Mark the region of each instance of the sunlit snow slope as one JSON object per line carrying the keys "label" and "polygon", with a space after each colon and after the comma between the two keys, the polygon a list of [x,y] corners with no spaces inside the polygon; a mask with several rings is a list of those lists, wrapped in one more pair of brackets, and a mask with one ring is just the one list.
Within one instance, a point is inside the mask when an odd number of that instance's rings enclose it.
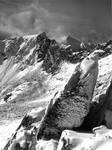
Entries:
{"label": "sunlit snow slope", "polygon": [[[87,51],[80,48],[80,42],[75,40],[71,40],[70,36],[63,44],[57,42],[53,39],[48,38],[45,33],[38,35],[27,36],[21,37],[17,37],[12,39],[0,41],[0,130],[2,130],[4,126],[9,130],[11,121],[16,120],[16,123],[29,111],[40,106],[45,106],[57,91],[61,91],[70,78],[73,73],[77,63],[90,53],[92,49],[87,50]],[[94,99],[97,99],[97,95],[102,94],[102,91],[106,90],[108,85],[111,78],[112,66],[111,68],[112,60],[112,55],[107,54],[109,55],[99,60],[99,74],[98,81],[96,87],[97,87],[94,94]],[[4,131],[0,131],[0,133],[2,136]],[[110,54],[112,50],[110,47]],[[6,139],[6,137],[3,138]]]}
{"label": "sunlit snow slope", "polygon": [[75,51],[71,51],[71,48],[64,44],[57,43],[54,39],[50,39],[45,35],[47,34],[43,33],[39,35],[34,35],[21,37],[17,37],[12,39],[0,41],[0,102],[1,106],[0,107],[4,107],[4,105],[15,104],[13,103],[22,102],[30,102],[35,100],[39,98],[40,97],[46,97],[46,96],[54,94],[57,90],[61,90],[67,82],[72,74],[75,68],[76,64],[72,62],[71,61],[73,57],[77,59],[78,55],[76,56],[75,56],[71,54]]}

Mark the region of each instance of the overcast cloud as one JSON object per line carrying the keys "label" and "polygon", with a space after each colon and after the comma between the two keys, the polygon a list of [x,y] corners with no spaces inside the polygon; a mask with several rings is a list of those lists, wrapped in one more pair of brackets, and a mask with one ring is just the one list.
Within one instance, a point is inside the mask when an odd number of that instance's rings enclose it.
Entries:
{"label": "overcast cloud", "polygon": [[111,20],[111,0],[0,0],[0,30],[1,36],[0,34],[0,39],[10,35],[16,35],[35,34],[44,31],[48,32],[49,34],[53,36],[58,37],[62,35],[71,34],[75,36],[82,37],[87,34],[90,33],[97,33],[102,34],[100,33],[108,34],[110,33],[112,21]]}

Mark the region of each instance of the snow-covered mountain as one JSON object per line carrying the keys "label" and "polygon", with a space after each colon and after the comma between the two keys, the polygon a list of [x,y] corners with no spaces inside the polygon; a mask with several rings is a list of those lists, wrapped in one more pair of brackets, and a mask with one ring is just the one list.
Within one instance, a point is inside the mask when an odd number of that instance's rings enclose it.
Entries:
{"label": "snow-covered mountain", "polygon": [[60,62],[62,62],[61,60],[62,55],[59,53],[63,53],[64,49],[54,40],[50,40],[46,35],[47,34],[43,33],[40,35],[27,36],[15,38],[8,40],[0,41],[0,92],[0,102],[8,102],[13,99],[13,100],[19,96],[19,99],[23,98],[23,93],[27,95],[28,92],[30,96],[34,95],[36,95],[32,97],[35,98],[46,92],[48,75],[50,79],[51,74],[55,72],[59,67]]}
{"label": "snow-covered mountain", "polygon": [[[67,78],[69,79],[69,75],[73,72],[68,70],[72,68],[73,68],[71,63],[76,63],[80,61],[84,56],[88,55],[89,51],[83,51],[80,47],[81,42],[69,36],[67,38],[64,43],[61,44],[57,42],[53,39],[49,39],[45,33],[43,33],[39,35],[35,35],[20,37],[16,37],[11,39],[5,40],[0,41],[0,102],[1,104],[13,100],[19,101],[18,100],[26,98],[27,99],[34,99],[49,91],[56,88],[55,86],[59,86],[59,81],[61,82]],[[53,80],[55,84],[51,86],[51,80]],[[50,84],[50,87],[47,86]],[[70,74],[67,72],[71,72]],[[59,77],[56,76],[61,76]]]}
{"label": "snow-covered mountain", "polygon": [[[0,122],[1,125],[6,124],[7,120],[8,122],[16,120],[18,123],[18,120],[22,119],[25,114],[31,110],[39,107],[40,106],[45,107],[53,96],[57,91],[62,91],[64,87],[72,75],[76,66],[76,63],[80,62],[83,58],[93,51],[96,46],[96,44],[93,49],[88,43],[84,45],[88,47],[84,49],[80,47],[82,42],[69,36],[67,38],[63,43],[59,43],[54,40],[49,38],[45,33],[38,35],[33,35],[21,37],[16,37],[11,39],[5,40],[0,41],[0,113],[1,113],[0,117],[1,121]],[[110,83],[112,70],[111,68],[112,58],[112,46],[110,43],[103,55],[100,57],[99,64],[99,74],[97,83],[96,88],[94,94],[93,101],[99,102],[99,95],[105,94]],[[102,45],[103,46],[107,45],[104,42]],[[0,130],[1,136],[3,134]],[[94,105],[93,108],[94,110]]]}

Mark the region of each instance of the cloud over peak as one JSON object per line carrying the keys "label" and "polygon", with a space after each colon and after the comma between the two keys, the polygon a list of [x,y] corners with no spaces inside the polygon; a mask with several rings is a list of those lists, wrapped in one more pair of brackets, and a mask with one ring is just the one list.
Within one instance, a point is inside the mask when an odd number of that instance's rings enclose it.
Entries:
{"label": "cloud over peak", "polygon": [[109,4],[107,4],[106,0],[84,0],[86,1],[80,0],[47,0],[49,1],[43,0],[0,0],[0,32],[6,34],[10,35],[9,34],[13,35],[16,34],[20,35],[31,34],[36,34],[45,31],[49,33],[50,35],[58,38],[62,35],[70,34],[78,36],[83,36],[87,34],[85,33],[95,30],[93,31],[99,32],[103,32],[111,29],[111,23],[110,19],[111,17],[109,11]]}

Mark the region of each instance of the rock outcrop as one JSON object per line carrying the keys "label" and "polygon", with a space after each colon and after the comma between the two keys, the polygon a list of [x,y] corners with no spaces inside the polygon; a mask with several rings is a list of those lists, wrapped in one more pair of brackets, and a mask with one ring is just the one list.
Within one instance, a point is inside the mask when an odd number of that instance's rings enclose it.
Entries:
{"label": "rock outcrop", "polygon": [[26,150],[30,149],[32,150],[36,150],[37,140],[37,132],[39,124],[41,120],[45,113],[45,108],[39,107],[41,108],[39,108],[35,110],[33,110],[26,115],[25,116],[18,127],[15,132],[12,136],[7,143],[4,148],[4,150],[15,150],[19,149],[18,150],[22,148],[22,149]]}
{"label": "rock outcrop", "polygon": [[38,134],[37,136],[38,140],[42,139],[47,140],[53,139],[55,140],[59,140],[61,134],[64,129],[73,129],[73,127],[75,128],[80,127],[86,115],[88,114],[91,100],[92,100],[92,97],[94,90],[97,78],[98,72],[98,56],[97,56],[94,51],[93,53],[84,59],[81,63],[77,65],[76,69],[67,84],[66,84],[64,89],[58,97],[56,94],[56,96],[50,103],[48,107],[48,109],[43,119],[39,128]]}
{"label": "rock outcrop", "polygon": [[[19,97],[20,100],[21,95],[26,94],[26,92],[25,93],[20,90],[20,92],[16,92],[16,88],[17,90],[19,85],[23,87],[25,85],[27,90],[33,92],[33,87],[36,87],[36,89],[39,85],[39,88],[43,89],[43,87],[46,87],[44,83],[43,84],[43,80],[47,80],[45,76],[49,76],[50,74],[54,74],[59,71],[60,67],[60,64],[64,61],[74,62],[78,62],[79,56],[77,55],[73,55],[73,53],[72,49],[66,46],[62,45],[58,43],[53,39],[49,39],[46,35],[47,34],[43,33],[39,35],[26,36],[22,37],[16,37],[11,39],[5,40],[1,40],[0,43],[0,93],[1,91],[0,97],[1,101],[4,101],[4,99],[8,93],[12,93],[12,95],[9,99],[14,99],[18,97]],[[41,93],[40,89],[38,95],[39,93],[41,94],[45,92],[45,88]],[[39,81],[35,82],[37,79],[36,74],[37,74]],[[38,82],[41,83],[41,84],[38,84]],[[23,91],[26,91],[26,90],[23,89]],[[20,94],[15,94],[15,93],[19,93]],[[30,89],[32,86],[32,90]],[[7,97],[7,101],[9,101],[8,99]]]}
{"label": "rock outcrop", "polygon": [[[93,88],[89,87],[90,95],[93,95],[92,101],[89,104],[88,110],[86,114],[84,113],[80,115],[84,115],[84,121],[81,122],[80,126],[76,127],[71,131],[64,131],[67,128],[65,128],[58,134],[62,137],[58,142],[59,139],[51,139],[48,141],[44,141],[42,138],[38,143],[37,137],[39,130],[39,126],[42,119],[46,112],[47,111],[52,110],[52,105],[55,99],[61,95],[65,95],[68,99],[72,96],[70,92],[59,93],[62,91],[68,91],[67,88],[71,91],[77,87],[72,86],[78,84],[80,76],[79,74],[75,78],[72,76],[76,67],[76,62],[80,63],[85,57],[95,50],[96,44],[93,49],[90,49],[91,45],[87,47],[80,48],[80,42],[77,42],[78,46],[73,45],[74,49],[72,49],[72,46],[65,44],[61,44],[52,39],[48,38],[45,33],[41,33],[43,34],[37,35],[27,36],[15,38],[7,40],[0,41],[0,92],[1,90],[0,99],[1,104],[0,109],[4,107],[6,103],[8,108],[14,106],[15,112],[13,115],[14,119],[18,113],[18,109],[16,105],[19,102],[22,112],[19,111],[19,118],[26,114],[23,119],[21,123],[12,136],[7,142],[6,147],[5,145],[4,150],[37,150],[45,146],[46,150],[50,148],[56,149],[57,145],[59,149],[66,149],[68,150],[73,149],[75,142],[77,146],[77,141],[81,141],[74,135],[79,134],[82,138],[83,136],[81,132],[89,132],[91,133],[89,137],[93,137],[94,135],[93,128],[97,126],[104,125],[108,128],[112,130],[112,121],[111,117],[112,111],[111,103],[112,77],[111,61],[112,57],[110,54],[112,53],[112,48],[111,41],[104,44],[100,44],[99,48],[104,49],[104,53],[101,54],[98,62],[99,66],[99,72],[95,90],[94,91],[94,95],[92,90]],[[29,108],[31,109],[30,101],[37,98],[42,95],[46,96],[45,100],[42,105],[44,107],[39,109],[34,109],[34,111],[27,114]],[[84,67],[82,62],[82,70],[88,69],[88,71],[83,72],[85,79],[88,79],[88,74],[89,69]],[[48,109],[46,110],[46,106],[51,98],[52,99]],[[63,130],[64,133],[66,132],[68,137],[66,142],[65,134],[60,135]],[[70,145],[73,145],[73,148],[69,147],[68,140],[70,137]],[[27,105],[27,108],[23,109],[21,105]],[[60,91],[54,97],[53,96],[56,91]],[[75,141],[72,139],[72,135],[75,136]],[[52,96],[49,99],[47,96],[48,94]],[[109,143],[107,137],[107,146]],[[111,135],[111,130],[106,129],[109,131]],[[62,148],[59,146],[61,142]],[[99,135],[96,132],[95,136]],[[6,114],[8,111],[6,108]],[[103,136],[103,142],[105,137]],[[96,142],[97,140],[96,136],[95,138]],[[97,71],[95,71],[96,76]],[[90,81],[89,79],[87,83]],[[82,91],[82,87],[80,90]],[[35,103],[32,107],[34,107]],[[79,52],[78,47],[80,50]],[[88,140],[88,134],[87,137]]]}
{"label": "rock outcrop", "polygon": [[[109,108],[111,101],[111,91],[112,87],[111,80],[108,85],[108,89],[107,89],[105,94],[101,95],[97,98],[99,100],[91,102],[90,110],[88,114],[85,118],[83,124],[78,128],[73,129],[77,131],[63,131],[63,132],[58,145],[58,140],[52,138],[48,141],[40,140],[38,143],[37,136],[37,135],[39,131],[39,124],[41,120],[45,113],[45,108],[40,108],[40,109],[30,113],[24,117],[20,125],[13,136],[12,137],[8,142],[5,147],[4,150],[15,150],[16,146],[19,149],[26,149],[37,150],[42,148],[42,146],[45,150],[50,149],[59,149],[59,150],[63,149],[67,150],[78,149],[85,148],[86,144],[84,143],[88,140],[90,141],[88,149],[89,150],[90,146],[97,149],[97,144],[99,149],[99,143],[101,148],[103,145],[104,147],[110,145],[111,130],[109,130],[105,128],[100,128],[95,133],[91,130],[95,127],[103,124],[109,128],[112,128],[108,126],[111,124],[110,117],[111,113],[111,109]],[[53,100],[52,100],[47,110],[47,111],[52,110],[52,104]],[[89,134],[80,133],[83,131],[90,132]],[[67,85],[70,89],[71,87],[69,81]],[[103,144],[105,139],[106,137],[106,142],[107,143]],[[107,138],[107,136],[109,132],[109,136]],[[65,88],[66,90],[66,86],[65,85]],[[100,135],[98,134],[101,133]]]}

